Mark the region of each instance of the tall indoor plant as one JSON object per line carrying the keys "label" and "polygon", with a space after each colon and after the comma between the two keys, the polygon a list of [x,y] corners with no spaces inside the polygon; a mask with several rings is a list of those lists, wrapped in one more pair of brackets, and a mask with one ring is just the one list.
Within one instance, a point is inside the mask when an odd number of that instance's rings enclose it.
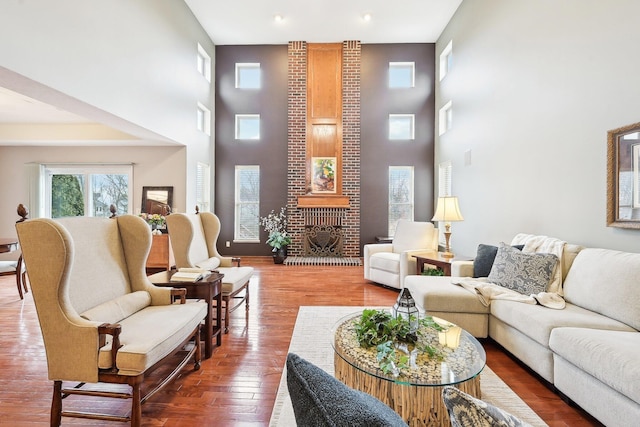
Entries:
{"label": "tall indoor plant", "polygon": [[274,263],[279,264],[283,263],[287,255],[287,247],[291,242],[291,236],[286,232],[287,220],[284,206],[280,210],[277,214],[273,209],[266,217],[260,217],[260,222],[269,236],[266,243],[272,247]]}

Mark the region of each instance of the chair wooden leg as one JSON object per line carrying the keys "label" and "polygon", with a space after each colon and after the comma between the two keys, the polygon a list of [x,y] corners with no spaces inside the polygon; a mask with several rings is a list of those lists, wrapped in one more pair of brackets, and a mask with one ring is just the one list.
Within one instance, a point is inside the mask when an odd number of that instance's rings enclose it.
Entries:
{"label": "chair wooden leg", "polygon": [[228,297],[224,298],[223,297],[225,304],[225,322],[224,333],[226,334],[228,333],[229,321],[229,308],[230,298]]}
{"label": "chair wooden leg", "polygon": [[20,299],[24,299],[23,290],[22,291],[21,275],[18,269],[16,272],[16,278],[17,288],[19,293]]}
{"label": "chair wooden leg", "polygon": [[62,405],[62,381],[54,381],[53,388],[53,394],[51,411],[50,420],[50,425],[53,427],[58,427],[61,425]]}
{"label": "chair wooden leg", "polygon": [[142,415],[141,414],[141,381],[135,381],[132,385],[132,400],[131,423],[131,427],[139,427],[141,424]]}

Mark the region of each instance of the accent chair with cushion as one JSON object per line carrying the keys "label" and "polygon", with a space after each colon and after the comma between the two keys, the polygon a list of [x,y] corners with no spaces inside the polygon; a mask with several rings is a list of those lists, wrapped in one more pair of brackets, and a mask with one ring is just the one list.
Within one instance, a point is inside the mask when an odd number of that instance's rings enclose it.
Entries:
{"label": "accent chair with cushion", "polygon": [[[176,268],[199,268],[212,271],[217,271],[225,276],[222,279],[222,299],[224,304],[225,318],[225,333],[228,333],[229,321],[229,315],[244,302],[247,313],[249,309],[249,283],[254,271],[252,267],[241,267],[239,259],[220,255],[216,246],[220,230],[220,222],[217,216],[210,212],[200,212],[195,214],[174,213],[166,217],[167,226],[175,258]],[[238,266],[234,267],[232,262],[237,262]],[[232,306],[231,301],[236,301]]]}
{"label": "accent chair with cushion", "polygon": [[380,284],[399,289],[403,288],[405,276],[416,274],[417,264],[412,254],[431,251],[437,251],[438,245],[438,231],[431,222],[418,222],[406,220],[398,220],[395,234],[391,243],[368,244],[364,246],[364,278]]}
{"label": "accent chair with cushion", "polygon": [[[29,220],[16,225],[24,260],[30,266],[29,277],[46,352],[49,379],[54,381],[50,424],[59,427],[62,416],[118,421],[130,421],[133,427],[141,424],[141,404],[175,377],[192,357],[198,370],[200,364],[200,325],[207,313],[207,304],[200,302],[185,304],[186,289],[162,288],[150,284],[145,271],[145,264],[151,245],[151,231],[145,221],[133,215],[125,215],[114,219],[87,217]],[[131,414],[124,416],[61,410],[64,397],[66,406],[73,408],[78,398],[83,395],[131,399]],[[143,395],[141,386],[148,373],[165,362],[170,364],[159,385]],[[131,393],[104,387],[80,387],[85,383],[112,383],[130,385]],[[63,381],[81,383],[63,388]],[[182,303],[173,303],[178,295]],[[100,406],[94,401],[92,407]]]}

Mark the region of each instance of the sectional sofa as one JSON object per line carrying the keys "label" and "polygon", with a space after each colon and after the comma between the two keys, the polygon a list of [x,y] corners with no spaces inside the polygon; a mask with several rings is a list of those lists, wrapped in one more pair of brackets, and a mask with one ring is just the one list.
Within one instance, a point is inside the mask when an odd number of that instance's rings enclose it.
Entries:
{"label": "sectional sofa", "polygon": [[[558,390],[606,425],[625,426],[637,425],[640,415],[640,299],[640,254],[565,244],[561,260],[565,308],[553,309],[540,305],[507,300],[492,300],[487,306],[473,293],[453,283],[459,280],[455,277],[407,276],[404,283],[416,301],[426,312],[457,324],[477,337],[490,337],[518,358]],[[451,273],[455,276],[471,276],[474,264],[454,264]]]}

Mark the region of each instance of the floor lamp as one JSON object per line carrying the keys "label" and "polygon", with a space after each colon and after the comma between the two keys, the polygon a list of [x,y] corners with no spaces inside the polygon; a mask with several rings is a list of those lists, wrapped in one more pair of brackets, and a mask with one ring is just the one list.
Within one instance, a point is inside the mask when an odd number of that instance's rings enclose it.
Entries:
{"label": "floor lamp", "polygon": [[451,234],[450,229],[451,226],[450,222],[463,220],[458,203],[458,198],[454,196],[446,196],[442,197],[439,197],[437,203],[436,211],[431,221],[441,221],[445,222],[445,233],[444,231],[446,246],[442,257],[451,258],[455,255],[450,251],[450,238]]}

